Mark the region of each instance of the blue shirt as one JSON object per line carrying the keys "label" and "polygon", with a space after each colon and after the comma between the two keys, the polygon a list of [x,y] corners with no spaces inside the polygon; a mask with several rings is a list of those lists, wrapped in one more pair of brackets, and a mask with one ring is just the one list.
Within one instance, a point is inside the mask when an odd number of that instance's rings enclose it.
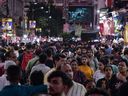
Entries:
{"label": "blue shirt", "polygon": [[32,86],[19,85],[11,85],[4,87],[2,91],[0,92],[0,96],[32,96],[30,95],[41,93],[46,94],[48,92],[47,87],[47,85]]}

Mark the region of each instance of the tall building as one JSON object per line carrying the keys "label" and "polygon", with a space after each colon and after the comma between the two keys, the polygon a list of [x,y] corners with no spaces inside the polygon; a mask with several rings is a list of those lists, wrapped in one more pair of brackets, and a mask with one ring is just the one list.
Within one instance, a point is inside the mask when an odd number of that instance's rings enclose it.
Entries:
{"label": "tall building", "polygon": [[24,1],[22,0],[7,0],[8,6],[8,13],[9,17],[11,17],[15,20],[17,21],[19,18],[20,17],[24,16],[23,15],[23,7]]}

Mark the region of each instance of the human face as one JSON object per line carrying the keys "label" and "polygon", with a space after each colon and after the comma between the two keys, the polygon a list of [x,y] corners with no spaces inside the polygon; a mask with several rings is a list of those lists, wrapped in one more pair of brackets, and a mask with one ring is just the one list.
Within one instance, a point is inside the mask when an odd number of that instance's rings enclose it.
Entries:
{"label": "human face", "polygon": [[63,92],[64,88],[64,84],[63,83],[62,78],[58,77],[55,77],[51,79],[49,83],[49,93],[53,96],[60,96]]}
{"label": "human face", "polygon": [[88,49],[87,54],[89,57],[93,56],[93,53],[90,49],[89,51]]}
{"label": "human face", "polygon": [[61,64],[65,64],[66,60],[66,58],[60,58],[60,60]]}
{"label": "human face", "polygon": [[70,78],[73,79],[73,72],[71,66],[67,64],[68,65],[64,65],[62,69],[63,72],[67,74],[66,75]]}
{"label": "human face", "polygon": [[81,64],[86,64],[87,62],[87,58],[86,57],[82,57],[81,62],[83,63]]}
{"label": "human face", "polygon": [[112,68],[109,66],[108,65],[105,69],[105,74],[107,78],[108,76],[108,79],[111,77],[113,72],[112,73]]}
{"label": "human face", "polygon": [[104,64],[100,62],[99,63],[99,70],[104,70]]}
{"label": "human face", "polygon": [[76,61],[73,61],[71,64],[73,72],[74,70],[75,72],[78,68],[78,65]]}
{"label": "human face", "polygon": [[70,64],[70,63],[72,60],[72,58],[68,58],[66,61],[66,64]]}
{"label": "human face", "polygon": [[118,66],[120,72],[123,72],[127,70],[127,67],[125,62],[120,62]]}

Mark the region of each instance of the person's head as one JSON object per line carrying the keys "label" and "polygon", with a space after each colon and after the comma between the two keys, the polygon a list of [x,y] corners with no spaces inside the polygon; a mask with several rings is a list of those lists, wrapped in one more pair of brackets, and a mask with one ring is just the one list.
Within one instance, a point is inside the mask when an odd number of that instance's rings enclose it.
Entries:
{"label": "person's head", "polygon": [[45,63],[47,59],[47,55],[45,53],[41,53],[39,56],[39,62],[43,64],[45,64]]}
{"label": "person's head", "polygon": [[124,51],[124,55],[128,55],[128,48],[125,48]]}
{"label": "person's head", "polygon": [[17,57],[15,53],[12,51],[10,51],[6,53],[5,56],[6,60],[10,60],[17,61]]}
{"label": "person's head", "polygon": [[86,53],[88,57],[92,57],[94,55],[92,49],[88,49]]}
{"label": "person's head", "polygon": [[83,47],[82,50],[82,54],[86,54],[87,51],[85,47]]}
{"label": "person's head", "polygon": [[39,85],[43,84],[44,78],[44,73],[43,75],[42,71],[35,71],[31,73],[30,76],[30,84],[33,85]]}
{"label": "person's head", "polygon": [[73,59],[75,60],[72,60],[70,64],[72,68],[73,71],[77,71],[78,69],[78,64],[77,60]]}
{"label": "person's head", "polygon": [[119,62],[118,66],[119,72],[126,72],[128,68],[127,67],[126,63],[122,60],[122,61]]}
{"label": "person's head", "polygon": [[88,91],[93,88],[95,88],[95,82],[92,80],[86,80],[84,84],[84,85],[87,90]]}
{"label": "person's head", "polygon": [[59,53],[60,59],[61,64],[65,64],[66,60],[66,56],[65,55],[61,53],[60,55]]}
{"label": "person's head", "polygon": [[109,96],[109,95],[105,90],[98,88],[94,88],[90,90],[86,93],[86,95],[84,96]]}
{"label": "person's head", "polygon": [[4,69],[6,73],[6,69],[7,70],[9,66],[13,65],[17,65],[16,64],[15,62],[11,60],[7,60],[6,62],[5,60]]}
{"label": "person's head", "polygon": [[50,89],[49,90],[51,95],[54,96],[59,96],[63,93],[61,92],[64,92],[65,88],[70,88],[73,84],[72,80],[63,72],[61,71],[56,71],[52,72],[48,77],[48,80]]}
{"label": "person's head", "polygon": [[98,80],[96,84],[97,89],[98,88],[101,88],[106,90],[108,88],[107,84],[108,86],[107,82],[108,83],[106,79],[104,78],[99,80]]}
{"label": "person's head", "polygon": [[118,94],[118,96],[126,96],[127,93],[128,95],[128,82],[127,82],[123,84],[122,84],[119,89]]}
{"label": "person's head", "polygon": [[35,55],[38,56],[41,54],[42,50],[40,49],[36,49],[35,51]]}
{"label": "person's head", "polygon": [[69,63],[73,60],[72,59],[71,57],[67,57],[66,62],[66,64],[71,64]]}
{"label": "person's head", "polygon": [[7,81],[8,79],[11,83],[15,83],[18,84],[19,80],[20,82],[21,76],[21,68],[19,66],[15,65],[10,65],[7,69]]}
{"label": "person's head", "polygon": [[80,55],[81,53],[81,49],[82,48],[78,47],[76,49],[76,54]]}
{"label": "person's head", "polygon": [[82,65],[87,65],[88,61],[88,60],[87,56],[83,56],[82,55],[81,60]]}
{"label": "person's head", "polygon": [[52,55],[52,49],[50,48],[48,48],[45,52],[47,56],[47,57],[51,57]]}
{"label": "person's head", "polygon": [[66,74],[69,78],[73,79],[73,72],[71,66],[72,65],[66,64],[65,64],[61,66],[61,71],[65,73],[66,73]]}
{"label": "person's head", "polygon": [[111,65],[107,65],[107,67],[106,65],[104,69],[105,75],[105,76],[108,80],[109,79],[111,78],[113,74],[113,70]]}
{"label": "person's head", "polygon": [[55,67],[58,69],[62,68],[61,67],[61,63],[62,65],[60,57],[57,53],[54,57],[53,55],[53,60],[55,64]]}
{"label": "person's head", "polygon": [[100,55],[104,55],[105,53],[105,49],[99,49],[99,53]]}
{"label": "person's head", "polygon": [[107,59],[103,58],[102,57],[99,61],[99,65],[98,63],[99,67],[99,70],[104,70],[105,65],[107,65],[108,61]]}

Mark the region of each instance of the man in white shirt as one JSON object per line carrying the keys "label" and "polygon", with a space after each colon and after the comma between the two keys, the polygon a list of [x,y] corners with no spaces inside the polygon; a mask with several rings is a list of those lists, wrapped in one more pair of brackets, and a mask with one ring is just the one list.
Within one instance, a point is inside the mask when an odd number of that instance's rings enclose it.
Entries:
{"label": "man in white shirt", "polygon": [[67,88],[68,91],[66,92],[67,91],[63,92],[62,96],[84,96],[85,95],[87,91],[83,85],[74,81],[73,78],[73,74],[72,67],[68,64],[63,65],[61,68],[62,73],[63,72],[72,80],[73,84],[71,88]]}
{"label": "man in white shirt", "polygon": [[0,92],[5,86],[10,85],[10,83],[7,79],[6,77],[7,77],[6,71],[9,66],[12,65],[16,65],[16,63],[15,62],[11,60],[7,60],[6,62],[5,60],[4,68],[5,72],[0,78]]}
{"label": "man in white shirt", "polygon": [[49,92],[51,96],[85,96],[86,92],[86,89],[80,84],[75,82],[68,77],[64,72],[60,71],[55,71],[51,73],[48,78],[49,85],[50,89],[49,87]]}
{"label": "man in white shirt", "polygon": [[39,64],[36,65],[32,67],[32,69],[30,73],[30,74],[35,71],[43,71],[41,72],[45,75],[49,70],[50,72],[50,68],[49,67],[45,65],[45,63],[47,59],[47,55],[45,53],[41,53],[39,56]]}

